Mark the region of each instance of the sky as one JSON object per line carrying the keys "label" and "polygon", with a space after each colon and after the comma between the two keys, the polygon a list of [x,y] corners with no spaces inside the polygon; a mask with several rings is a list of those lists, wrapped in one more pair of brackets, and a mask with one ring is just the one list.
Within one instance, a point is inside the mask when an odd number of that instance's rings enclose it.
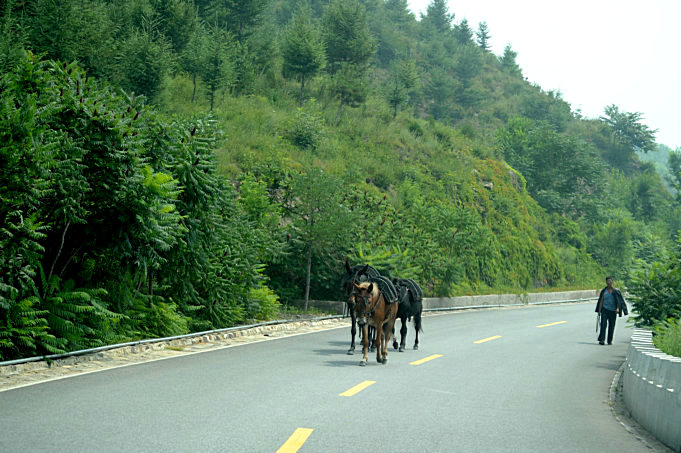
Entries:
{"label": "sky", "polygon": [[[546,91],[560,91],[563,99],[587,118],[597,118],[604,115],[605,107],[614,103],[622,111],[641,114],[643,123],[653,130],[657,129],[656,141],[675,150],[681,147],[681,27],[681,0],[448,0],[449,12],[454,14],[454,24],[466,18],[471,28],[476,31],[481,20],[487,22],[493,54],[500,56],[508,43],[517,54],[516,60],[527,80],[536,84]],[[408,0],[409,6],[419,20],[432,0]]]}

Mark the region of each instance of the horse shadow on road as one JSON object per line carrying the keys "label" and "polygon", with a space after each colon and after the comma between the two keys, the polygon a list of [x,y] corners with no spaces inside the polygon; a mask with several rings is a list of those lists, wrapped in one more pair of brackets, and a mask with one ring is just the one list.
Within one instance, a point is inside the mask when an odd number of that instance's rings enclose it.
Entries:
{"label": "horse shadow on road", "polygon": [[[328,341],[328,348],[321,348],[313,349],[312,352],[321,356],[332,357],[337,358],[334,360],[327,360],[324,362],[327,366],[336,367],[357,366],[357,364],[362,357],[362,346],[360,341],[357,345],[354,355],[348,355],[347,352],[349,345],[349,341]],[[343,360],[340,359],[341,356]]]}

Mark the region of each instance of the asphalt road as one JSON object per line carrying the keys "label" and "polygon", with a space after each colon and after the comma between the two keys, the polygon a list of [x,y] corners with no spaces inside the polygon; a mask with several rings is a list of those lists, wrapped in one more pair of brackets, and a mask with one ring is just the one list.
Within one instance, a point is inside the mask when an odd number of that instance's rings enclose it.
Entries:
{"label": "asphalt road", "polygon": [[[388,365],[377,364],[372,354],[368,366],[359,368],[360,352],[348,357],[349,328],[334,329],[109,370],[0,392],[0,452],[392,452],[651,452],[616,420],[608,404],[609,390],[616,372],[624,360],[632,329],[619,317],[613,346],[599,346],[595,340],[595,316],[591,303],[458,312],[425,317],[419,350],[400,353],[390,348]],[[414,344],[411,324],[408,345]]]}

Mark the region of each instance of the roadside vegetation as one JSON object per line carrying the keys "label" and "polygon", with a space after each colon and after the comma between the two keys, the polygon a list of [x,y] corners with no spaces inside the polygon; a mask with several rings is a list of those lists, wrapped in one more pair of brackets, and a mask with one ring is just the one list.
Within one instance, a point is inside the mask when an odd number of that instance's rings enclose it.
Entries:
{"label": "roadside vegetation", "polygon": [[[344,264],[370,263],[387,275],[417,280],[428,297],[597,288],[607,274],[628,285],[642,326],[659,326],[660,337],[679,335],[673,323],[679,319],[678,232],[681,228],[681,154],[655,142],[655,131],[643,125],[641,114],[621,111],[616,105],[605,106],[601,118],[584,118],[556,93],[526,81],[510,44],[500,56],[489,51],[493,34],[484,23],[473,25],[448,10],[445,0],[434,0],[417,21],[404,0],[229,1],[81,0],[3,1],[0,6],[0,360],[62,352],[136,339],[174,335],[302,314],[310,299],[339,300]],[[668,160],[650,160],[661,148]]]}

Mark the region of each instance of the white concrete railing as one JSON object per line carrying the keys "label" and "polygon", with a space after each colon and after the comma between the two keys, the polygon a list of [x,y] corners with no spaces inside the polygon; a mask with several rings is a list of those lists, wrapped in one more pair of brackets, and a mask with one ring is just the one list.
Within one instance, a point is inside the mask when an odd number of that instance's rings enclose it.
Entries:
{"label": "white concrete railing", "polygon": [[644,329],[635,329],[628,351],[623,374],[623,395],[625,404],[634,419],[660,441],[670,447],[676,452],[681,452],[681,358],[671,356],[664,353],[654,346],[652,338],[652,332]]}
{"label": "white concrete railing", "polygon": [[[598,299],[598,290],[582,290],[578,291],[550,292],[515,294],[503,294],[433,298],[423,298],[423,308],[424,312],[433,311],[441,311],[480,308],[489,308],[511,306],[549,304],[573,302],[580,302]],[[330,301],[310,300],[309,305],[330,312],[343,313],[346,303],[341,301]]]}

